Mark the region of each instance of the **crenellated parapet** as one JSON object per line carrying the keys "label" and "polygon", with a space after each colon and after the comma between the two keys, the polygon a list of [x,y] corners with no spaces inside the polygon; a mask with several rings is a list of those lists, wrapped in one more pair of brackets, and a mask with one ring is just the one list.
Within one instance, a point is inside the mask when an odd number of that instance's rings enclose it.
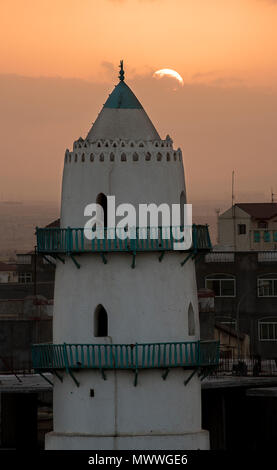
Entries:
{"label": "crenellated parapet", "polygon": [[95,161],[103,162],[107,161],[111,162],[118,161],[126,162],[131,161],[135,162],[142,161],[173,162],[182,161],[182,153],[179,147],[176,151],[173,147],[173,141],[168,135],[165,140],[144,141],[140,140],[131,140],[121,139],[109,140],[99,139],[95,141],[85,140],[80,137],[73,145],[73,150],[70,152],[68,148],[65,153],[65,163],[82,162],[97,162]]}

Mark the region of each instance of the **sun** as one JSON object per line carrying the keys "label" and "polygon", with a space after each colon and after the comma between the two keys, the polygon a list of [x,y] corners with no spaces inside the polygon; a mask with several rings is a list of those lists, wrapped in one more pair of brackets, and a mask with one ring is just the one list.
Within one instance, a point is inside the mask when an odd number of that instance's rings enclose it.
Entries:
{"label": "sun", "polygon": [[182,86],[184,85],[184,81],[180,74],[174,70],[173,69],[165,68],[163,69],[161,69],[155,72],[154,71],[153,77],[157,78],[170,77],[176,79],[181,85]]}

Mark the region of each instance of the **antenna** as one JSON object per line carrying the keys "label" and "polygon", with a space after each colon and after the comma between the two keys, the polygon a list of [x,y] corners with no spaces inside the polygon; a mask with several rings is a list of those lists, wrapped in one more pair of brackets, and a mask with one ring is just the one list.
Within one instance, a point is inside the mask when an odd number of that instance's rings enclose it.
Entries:
{"label": "antenna", "polygon": [[235,200],[234,191],[234,179],[235,173],[233,169],[232,174],[232,208],[234,205],[234,198]]}
{"label": "antenna", "polygon": [[219,245],[219,222],[220,208],[216,208],[215,211],[217,215],[217,242]]}

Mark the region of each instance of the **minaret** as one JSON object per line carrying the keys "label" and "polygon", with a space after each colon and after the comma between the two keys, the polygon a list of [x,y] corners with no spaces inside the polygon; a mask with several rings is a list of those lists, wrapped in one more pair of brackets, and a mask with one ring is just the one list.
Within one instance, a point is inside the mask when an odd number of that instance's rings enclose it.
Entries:
{"label": "minaret", "polygon": [[218,346],[216,342],[200,343],[197,291],[195,273],[195,260],[198,255],[211,249],[207,226],[193,227],[193,245],[187,252],[174,251],[169,241],[117,243],[104,240],[97,242],[84,238],[84,209],[87,204],[97,202],[106,210],[107,196],[115,196],[116,205],[127,202],[137,207],[141,203],[185,203],[186,193],[181,149],[173,149],[173,142],[169,136],[162,140],[137,98],[125,82],[123,65],[121,61],[119,80],[85,139],[81,138],[74,142],[72,151],[66,150],[64,164],[61,212],[61,227],[57,229],[37,229],[38,252],[55,256],[57,261],[54,304],[53,345],[37,345],[33,347],[34,369],[41,373],[48,371],[53,372],[54,394],[54,430],[46,436],[46,449],[209,449],[209,433],[201,429],[201,378],[218,360]]}

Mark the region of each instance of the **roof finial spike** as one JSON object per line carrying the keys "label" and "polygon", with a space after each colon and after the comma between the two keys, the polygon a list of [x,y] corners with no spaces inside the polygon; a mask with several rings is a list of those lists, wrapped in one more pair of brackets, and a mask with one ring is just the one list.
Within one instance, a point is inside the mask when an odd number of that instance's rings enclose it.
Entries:
{"label": "roof finial spike", "polygon": [[123,60],[121,60],[120,63],[119,67],[120,67],[119,77],[120,81],[124,81],[124,73],[123,64]]}

